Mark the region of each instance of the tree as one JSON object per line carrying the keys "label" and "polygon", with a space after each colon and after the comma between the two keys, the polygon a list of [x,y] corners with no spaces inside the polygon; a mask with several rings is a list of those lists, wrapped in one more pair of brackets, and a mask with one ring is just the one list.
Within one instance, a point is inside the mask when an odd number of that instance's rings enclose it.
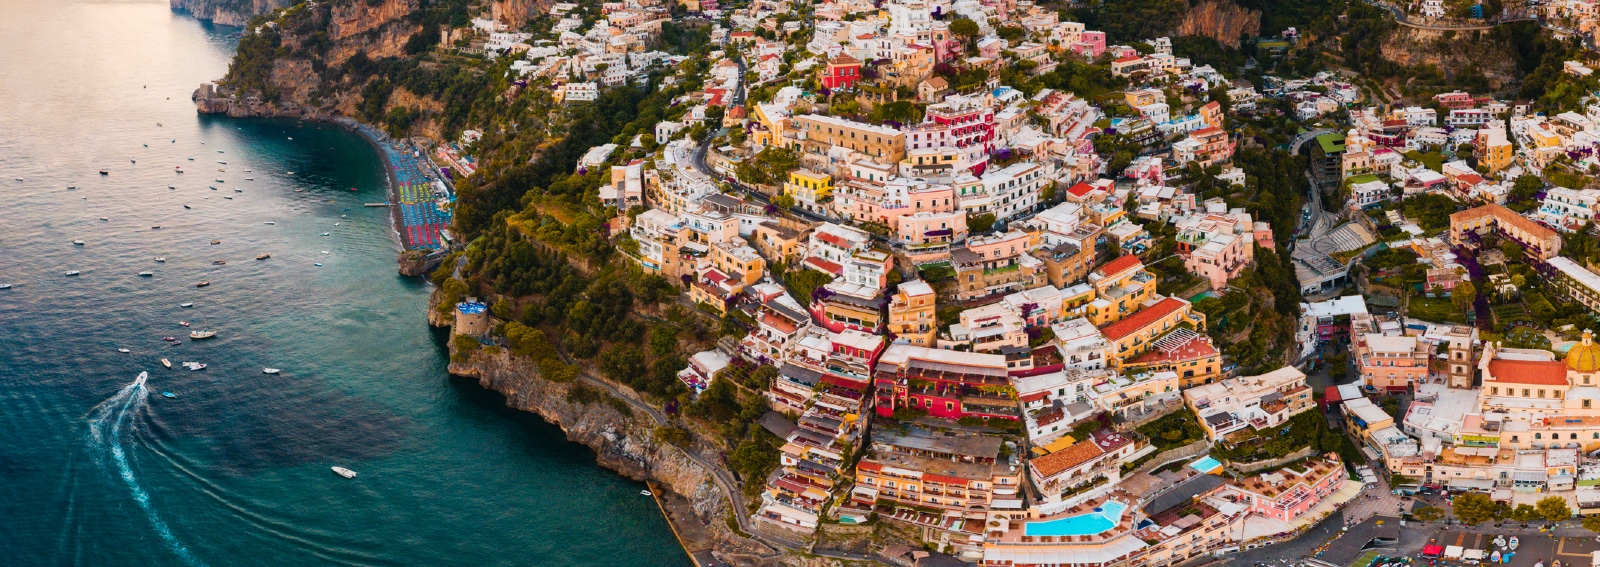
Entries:
{"label": "tree", "polygon": [[1474,525],[1493,519],[1495,504],[1489,496],[1481,493],[1471,492],[1454,499],[1455,516],[1468,525]]}
{"label": "tree", "polygon": [[1411,511],[1418,521],[1427,522],[1433,522],[1442,519],[1444,515],[1444,511],[1438,507],[1430,506],[1420,506]]}
{"label": "tree", "polygon": [[1538,519],[1539,513],[1535,507],[1527,504],[1518,504],[1511,512],[1511,519],[1515,521],[1524,522],[1529,522]]}
{"label": "tree", "polygon": [[969,213],[967,219],[967,223],[969,230],[973,233],[981,233],[989,231],[992,228],[996,218],[993,213],[981,213],[976,215]]}
{"label": "tree", "polygon": [[1524,251],[1523,247],[1517,242],[1506,240],[1498,247],[1505,256],[1508,261],[1516,261],[1522,258]]}
{"label": "tree", "polygon": [[1456,285],[1452,292],[1452,301],[1455,306],[1463,311],[1470,311],[1477,297],[1477,291],[1473,283],[1469,281],[1462,281]]}
{"label": "tree", "polygon": [[953,20],[949,27],[951,33],[960,36],[964,39],[969,41],[974,38],[980,33],[980,28],[976,22],[968,18],[963,17]]}
{"label": "tree", "polygon": [[1552,496],[1541,499],[1537,502],[1535,506],[1538,516],[1548,521],[1553,522],[1569,519],[1572,513],[1565,498],[1557,496]]}
{"label": "tree", "polygon": [[1600,515],[1588,515],[1582,517],[1582,524],[1584,528],[1596,533],[1600,533]]}

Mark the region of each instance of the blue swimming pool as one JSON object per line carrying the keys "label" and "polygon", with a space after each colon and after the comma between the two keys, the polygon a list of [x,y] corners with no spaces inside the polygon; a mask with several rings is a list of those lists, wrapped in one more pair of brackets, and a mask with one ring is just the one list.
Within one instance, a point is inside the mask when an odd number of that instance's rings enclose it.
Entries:
{"label": "blue swimming pool", "polygon": [[1209,455],[1201,459],[1190,463],[1188,466],[1202,473],[1209,473],[1221,467],[1221,463]]}
{"label": "blue swimming pool", "polygon": [[1030,522],[1025,525],[1025,534],[1029,536],[1072,536],[1097,535],[1111,529],[1116,526],[1126,509],[1126,505],[1118,501],[1108,500],[1102,506],[1089,513],[1040,522]]}

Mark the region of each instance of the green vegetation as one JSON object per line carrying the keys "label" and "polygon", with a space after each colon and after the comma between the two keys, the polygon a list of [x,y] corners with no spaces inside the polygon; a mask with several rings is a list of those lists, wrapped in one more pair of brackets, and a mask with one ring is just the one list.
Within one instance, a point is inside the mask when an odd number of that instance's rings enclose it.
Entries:
{"label": "green vegetation", "polygon": [[1193,411],[1186,407],[1180,410],[1170,413],[1138,427],[1137,431],[1144,436],[1160,451],[1182,446],[1205,439],[1204,431],[1198,423],[1198,418]]}
{"label": "green vegetation", "polygon": [[1259,431],[1248,429],[1237,432],[1213,447],[1211,454],[1219,459],[1235,462],[1253,462],[1284,457],[1302,448],[1313,447],[1318,453],[1337,452],[1345,463],[1352,466],[1364,462],[1364,458],[1349,437],[1330,428],[1320,412],[1308,411],[1294,416],[1286,423],[1277,427]]}

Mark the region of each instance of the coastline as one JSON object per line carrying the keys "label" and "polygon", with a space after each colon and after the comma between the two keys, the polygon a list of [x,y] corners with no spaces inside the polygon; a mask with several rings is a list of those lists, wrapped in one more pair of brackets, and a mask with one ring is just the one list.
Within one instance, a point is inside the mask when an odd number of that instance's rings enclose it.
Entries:
{"label": "coastline", "polygon": [[[347,117],[333,118],[332,123],[338,124],[356,133],[370,144],[382,162],[385,176],[385,202],[397,203],[399,199],[398,179],[396,173],[397,164],[393,161],[383,145],[388,137],[371,126]],[[399,254],[403,255],[408,249],[408,245],[399,227],[403,225],[396,206],[389,206],[389,228],[399,246]]]}

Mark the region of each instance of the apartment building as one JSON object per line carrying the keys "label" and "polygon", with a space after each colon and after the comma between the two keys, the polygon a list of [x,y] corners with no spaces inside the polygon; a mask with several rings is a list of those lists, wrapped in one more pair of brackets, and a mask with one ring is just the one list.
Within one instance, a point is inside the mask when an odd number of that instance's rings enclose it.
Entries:
{"label": "apartment building", "polygon": [[897,162],[905,157],[906,143],[905,134],[893,128],[857,122],[838,117],[809,114],[793,117],[792,122],[793,137],[788,143],[797,145],[803,153],[824,157],[835,148],[844,148],[888,162]]}
{"label": "apartment building", "polygon": [[923,411],[932,416],[952,420],[967,417],[979,417],[1018,420],[1021,415],[1010,393],[1015,392],[1009,381],[1005,355],[935,349],[904,344],[894,344],[885,348],[874,371],[874,380],[877,413],[882,416],[891,416],[896,408],[909,408]]}
{"label": "apartment building", "polygon": [[1014,292],[1039,286],[1043,279],[1042,262],[1027,253],[1029,239],[1027,234],[1018,230],[1005,233],[969,239],[964,247],[955,248],[951,252],[951,262],[957,274],[957,300],[967,300]]}
{"label": "apartment building", "polygon": [[1123,255],[1105,264],[1088,273],[1087,282],[1095,291],[1095,299],[1089,302],[1085,315],[1095,326],[1103,326],[1117,321],[1141,309],[1144,304],[1156,296],[1156,277],[1144,267],[1140,259],[1133,255]]}
{"label": "apartment building", "polygon": [[922,528],[924,540],[935,543],[948,542],[962,551],[981,552],[985,521],[991,509],[1020,510],[1023,506],[1021,491],[1022,480],[1015,455],[1000,457],[1001,439],[995,436],[966,433],[943,433],[914,428],[905,433],[889,430],[875,431],[868,453],[856,467],[856,483],[850,494],[851,502],[878,512],[880,518]]}
{"label": "apartment building", "polygon": [[1396,336],[1368,333],[1359,336],[1354,346],[1359,374],[1364,385],[1370,389],[1391,392],[1403,392],[1428,381],[1431,345],[1420,340],[1415,336]]}
{"label": "apartment building", "polygon": [[931,286],[919,279],[901,283],[889,302],[888,332],[898,339],[902,339],[915,346],[926,347],[935,347],[938,329],[936,307],[936,294]]}
{"label": "apartment building", "polygon": [[1222,492],[1223,498],[1249,506],[1249,512],[1287,524],[1293,523],[1318,504],[1339,492],[1349,478],[1345,467],[1337,453],[1328,453],[1319,457],[1291,464],[1275,471],[1229,482]]}
{"label": "apartment building", "polygon": [[1266,429],[1283,424],[1291,417],[1314,407],[1315,403],[1304,373],[1291,366],[1260,375],[1234,378],[1197,386],[1183,391],[1184,402],[1196,413],[1209,440],[1216,441],[1244,428]]}

